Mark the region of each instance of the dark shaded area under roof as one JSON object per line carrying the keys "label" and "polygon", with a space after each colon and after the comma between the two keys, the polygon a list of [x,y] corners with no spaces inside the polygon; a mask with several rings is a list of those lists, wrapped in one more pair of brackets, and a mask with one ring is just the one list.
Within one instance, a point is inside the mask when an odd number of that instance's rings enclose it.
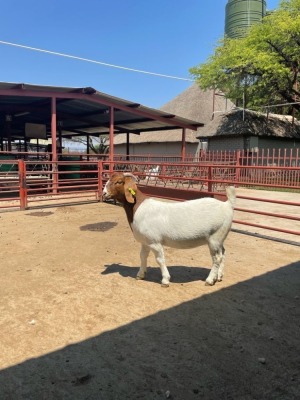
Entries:
{"label": "dark shaded area under roof", "polygon": [[42,124],[46,126],[47,138],[51,138],[51,124],[53,109],[53,99],[55,99],[56,117],[61,136],[65,138],[70,138],[74,136],[98,136],[102,134],[109,134],[111,121],[110,116],[113,109],[114,129],[114,134],[123,133],[136,133],[167,130],[180,128],[194,130],[203,125],[203,123],[180,117],[170,113],[146,107],[140,104],[129,101],[102,93],[90,87],[82,88],[71,88],[0,82],[0,134],[2,139],[6,138],[7,125],[9,122],[9,135],[12,140],[25,138],[25,124]]}

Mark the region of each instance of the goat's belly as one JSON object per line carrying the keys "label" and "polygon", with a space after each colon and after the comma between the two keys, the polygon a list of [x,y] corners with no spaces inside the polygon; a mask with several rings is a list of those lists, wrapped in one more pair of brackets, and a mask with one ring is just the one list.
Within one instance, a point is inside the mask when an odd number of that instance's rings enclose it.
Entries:
{"label": "goat's belly", "polygon": [[168,238],[163,240],[162,243],[165,246],[180,249],[189,249],[201,246],[207,244],[207,240],[204,238],[199,238],[183,240],[176,240]]}

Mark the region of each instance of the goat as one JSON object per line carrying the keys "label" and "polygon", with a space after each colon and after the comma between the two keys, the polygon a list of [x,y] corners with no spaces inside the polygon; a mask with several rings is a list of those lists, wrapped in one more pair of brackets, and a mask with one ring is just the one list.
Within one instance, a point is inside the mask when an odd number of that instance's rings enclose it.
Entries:
{"label": "goat", "polygon": [[145,178],[146,179],[149,181],[150,180],[156,180],[158,175],[159,175],[160,168],[158,164],[156,167],[154,167],[150,168],[147,172],[147,174]]}
{"label": "goat", "polygon": [[216,281],[222,281],[224,269],[225,250],[223,244],[231,228],[235,198],[235,187],[227,187],[227,201],[223,202],[213,198],[205,198],[181,202],[164,202],[148,197],[138,189],[135,178],[132,174],[120,173],[113,173],[103,189],[103,200],[114,199],[123,204],[130,227],[136,240],[141,243],[140,257],[141,263],[136,279],[145,279],[147,267],[147,259],[151,249],[154,254],[157,262],[160,267],[162,275],[162,286],[169,287],[170,276],[165,261],[163,245],[180,249],[186,249],[208,244],[213,263],[212,268],[206,280],[206,285],[214,285]]}

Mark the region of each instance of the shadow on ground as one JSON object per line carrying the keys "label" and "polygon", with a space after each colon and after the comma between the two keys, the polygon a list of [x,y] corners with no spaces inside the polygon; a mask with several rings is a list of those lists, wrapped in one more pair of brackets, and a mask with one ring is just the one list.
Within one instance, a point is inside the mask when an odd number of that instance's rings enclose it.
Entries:
{"label": "shadow on ground", "polygon": [[[198,399],[215,400],[270,400],[294,400],[300,398],[300,368],[299,313],[300,261],[269,273],[181,304],[173,308],[158,313],[38,358],[29,360],[0,372],[0,399],[60,400],[93,399],[113,400],[136,399],[155,400],[168,398],[182,400]],[[110,266],[121,273],[121,268]]]}
{"label": "shadow on ground", "polygon": [[[168,269],[171,276],[171,283],[186,283],[194,281],[205,281],[211,270],[207,268],[195,267],[192,268],[183,266],[168,266]],[[115,264],[105,265],[106,270],[101,273],[104,275],[117,273],[124,277],[136,279],[139,268],[137,267],[128,266],[117,263],[113,263]],[[156,267],[148,267],[147,270],[146,280],[152,282],[160,282],[162,278],[160,268]]]}
{"label": "shadow on ground", "polygon": [[105,232],[117,226],[117,224],[116,222],[104,221],[106,222],[102,222],[90,224],[88,224],[80,227],[81,232],[82,231],[96,231]]}

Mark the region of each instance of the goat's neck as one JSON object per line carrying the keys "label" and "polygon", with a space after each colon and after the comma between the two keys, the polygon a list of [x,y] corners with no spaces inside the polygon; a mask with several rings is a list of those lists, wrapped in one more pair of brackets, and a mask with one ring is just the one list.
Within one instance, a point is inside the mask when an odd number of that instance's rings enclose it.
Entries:
{"label": "goat's neck", "polygon": [[134,203],[130,203],[125,200],[123,203],[124,209],[126,213],[129,224],[131,225],[133,221],[134,215],[138,208],[141,204],[147,197],[146,195],[142,193],[138,188],[136,191],[135,197],[135,201]]}

